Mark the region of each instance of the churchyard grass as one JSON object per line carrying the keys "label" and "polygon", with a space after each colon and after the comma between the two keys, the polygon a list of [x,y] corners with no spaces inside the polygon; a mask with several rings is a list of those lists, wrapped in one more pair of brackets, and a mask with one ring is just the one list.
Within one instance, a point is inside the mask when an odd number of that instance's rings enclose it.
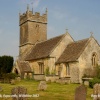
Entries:
{"label": "churchyard grass", "polygon": [[[0,93],[3,97],[4,94],[9,95],[11,95],[11,90],[13,87],[20,86],[25,86],[23,87],[27,88],[27,92],[29,95],[33,95],[33,96],[32,98],[28,98],[28,100],[74,100],[74,96],[76,87],[80,85],[78,84],[67,84],[63,85],[65,84],[53,83],[48,83],[47,86],[47,90],[43,91],[38,91],[37,89],[39,82],[40,81],[27,80],[23,80],[19,82],[16,82],[16,85],[12,85],[4,83],[0,83],[0,87],[1,85],[3,89],[4,90],[0,92]],[[87,91],[87,99],[85,100],[92,100],[91,95],[93,93],[93,89],[88,88]],[[2,99],[0,96],[0,100],[4,100],[6,99]],[[7,98],[7,100],[11,100],[11,98]],[[34,97],[37,96],[38,93],[39,95],[39,97]]]}

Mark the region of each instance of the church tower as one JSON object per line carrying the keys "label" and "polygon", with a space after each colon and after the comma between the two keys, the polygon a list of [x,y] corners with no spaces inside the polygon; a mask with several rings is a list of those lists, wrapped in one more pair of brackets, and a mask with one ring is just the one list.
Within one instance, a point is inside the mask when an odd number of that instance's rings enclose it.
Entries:
{"label": "church tower", "polygon": [[34,12],[29,10],[29,6],[28,4],[26,13],[20,14],[19,13],[19,18],[20,34],[20,40],[19,53],[19,57],[24,56],[25,56],[25,53],[28,52],[29,49],[38,42],[41,42],[47,40],[47,8],[45,14],[41,15],[40,14],[39,12],[32,13]]}

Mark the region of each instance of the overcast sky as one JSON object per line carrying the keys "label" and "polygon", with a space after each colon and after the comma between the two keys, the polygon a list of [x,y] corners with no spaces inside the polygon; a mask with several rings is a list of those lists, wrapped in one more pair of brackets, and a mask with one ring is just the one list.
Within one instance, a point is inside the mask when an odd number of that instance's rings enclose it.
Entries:
{"label": "overcast sky", "polygon": [[23,13],[26,11],[27,5],[28,4],[30,4],[30,10],[31,10],[33,6],[34,12],[40,12],[42,15],[45,11],[47,7],[48,10],[48,38],[49,38],[62,34],[63,34],[66,32],[66,28],[70,34],[74,39],[74,40],[78,40],[91,37],[90,36],[90,32],[91,32],[95,33],[93,35],[95,38],[99,43],[100,45],[100,0],[0,0],[0,56],[5,55],[9,55],[14,57],[15,59],[17,55],[18,57],[19,51],[19,12]]}

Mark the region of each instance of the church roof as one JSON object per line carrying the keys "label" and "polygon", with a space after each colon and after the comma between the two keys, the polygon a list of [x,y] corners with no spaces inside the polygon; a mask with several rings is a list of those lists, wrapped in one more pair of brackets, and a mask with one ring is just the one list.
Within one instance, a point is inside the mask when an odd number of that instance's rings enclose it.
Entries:
{"label": "church roof", "polygon": [[77,60],[83,51],[86,46],[87,42],[88,42],[89,38],[88,39],[80,40],[72,43],[68,45],[60,57],[56,63],[61,63],[68,62],[77,61]]}
{"label": "church roof", "polygon": [[27,56],[25,60],[29,61],[30,60],[36,60],[37,59],[49,57],[49,56],[52,51],[62,39],[65,35],[65,34],[58,36],[50,39],[43,42],[38,43],[33,47],[31,51]]}
{"label": "church roof", "polygon": [[25,61],[18,61],[18,66],[21,72],[32,72],[30,67],[29,62]]}

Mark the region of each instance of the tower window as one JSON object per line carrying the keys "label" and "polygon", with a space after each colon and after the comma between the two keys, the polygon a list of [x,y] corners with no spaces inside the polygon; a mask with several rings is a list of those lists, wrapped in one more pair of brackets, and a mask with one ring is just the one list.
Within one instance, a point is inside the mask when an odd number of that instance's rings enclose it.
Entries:
{"label": "tower window", "polygon": [[97,63],[97,55],[98,54],[94,53],[92,55],[92,66],[95,67],[96,67]]}
{"label": "tower window", "polygon": [[39,33],[39,26],[40,25],[36,24],[36,33]]}

